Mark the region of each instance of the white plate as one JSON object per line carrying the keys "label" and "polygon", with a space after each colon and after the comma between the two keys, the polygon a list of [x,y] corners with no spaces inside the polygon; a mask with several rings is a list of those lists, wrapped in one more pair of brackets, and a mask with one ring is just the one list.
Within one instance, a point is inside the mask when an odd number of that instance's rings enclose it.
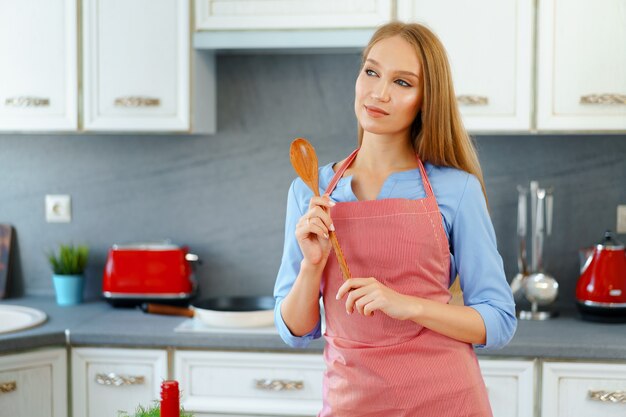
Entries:
{"label": "white plate", "polygon": [[0,333],[7,333],[34,327],[46,321],[47,315],[42,311],[28,307],[13,305],[8,305],[0,304]]}
{"label": "white plate", "polygon": [[234,328],[232,327],[248,328],[272,326],[274,322],[274,310],[266,310],[239,312],[219,311],[200,308],[194,308],[196,318],[209,326],[213,327]]}

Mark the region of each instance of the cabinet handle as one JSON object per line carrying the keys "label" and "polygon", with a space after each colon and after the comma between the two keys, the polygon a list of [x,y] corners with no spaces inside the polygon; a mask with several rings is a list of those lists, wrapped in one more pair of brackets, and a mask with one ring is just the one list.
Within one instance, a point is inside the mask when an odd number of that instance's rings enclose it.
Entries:
{"label": "cabinet handle", "polygon": [[117,386],[115,387],[130,385],[140,385],[144,384],[145,380],[145,376],[129,376],[119,375],[115,373],[109,373],[107,374],[97,374],[95,379],[97,384],[108,386]]}
{"label": "cabinet handle", "polygon": [[612,93],[605,94],[593,94],[582,96],[580,98],[580,104],[614,104],[618,105],[622,104],[626,104],[626,95],[622,94]]}
{"label": "cabinet handle", "polygon": [[145,97],[137,96],[127,96],[125,97],[120,97],[115,99],[114,105],[117,107],[155,107],[160,106],[160,99],[156,98]]}
{"label": "cabinet handle", "polygon": [[9,382],[0,382],[0,394],[9,393],[17,390],[17,385],[16,381],[11,381]]}
{"label": "cabinet handle", "polygon": [[50,105],[50,101],[49,98],[45,98],[25,96],[19,96],[17,97],[10,97],[5,99],[5,105],[11,107],[46,107]]}
{"label": "cabinet handle", "polygon": [[285,391],[304,390],[304,382],[302,381],[278,380],[262,379],[258,379],[254,381],[257,389],[273,391]]}
{"label": "cabinet handle", "polygon": [[468,95],[458,95],[457,98],[458,103],[464,105],[488,105],[489,101],[488,97],[484,96]]}
{"label": "cabinet handle", "polygon": [[588,393],[590,399],[603,402],[620,403],[626,403],[626,391],[621,391],[589,390]]}

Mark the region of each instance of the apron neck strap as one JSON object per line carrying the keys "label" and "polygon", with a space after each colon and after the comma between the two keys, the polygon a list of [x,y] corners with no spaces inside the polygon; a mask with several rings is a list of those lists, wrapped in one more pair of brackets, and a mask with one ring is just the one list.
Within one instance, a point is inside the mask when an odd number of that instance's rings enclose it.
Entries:
{"label": "apron neck strap", "polygon": [[355,158],[360,148],[357,148],[352,152],[343,164],[342,164],[334,175],[327,187],[327,188],[324,194],[329,196],[334,190],[338,182],[343,175],[345,171]]}
{"label": "apron neck strap", "polygon": [[[357,148],[351,153],[343,164],[339,168],[333,177],[328,185],[324,194],[329,195],[333,192],[338,182],[342,177],[346,170],[354,160],[360,148]],[[427,197],[433,197],[433,191],[424,166],[416,152],[416,157],[421,177]]]}

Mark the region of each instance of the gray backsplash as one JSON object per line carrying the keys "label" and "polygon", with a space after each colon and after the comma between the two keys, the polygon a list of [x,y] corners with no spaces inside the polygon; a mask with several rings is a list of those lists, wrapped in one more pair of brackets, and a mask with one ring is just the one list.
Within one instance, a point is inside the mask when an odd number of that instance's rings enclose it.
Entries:
{"label": "gray backsplash", "polygon": [[[315,145],[321,165],[341,159],[356,146],[356,124],[353,111],[354,83],[359,65],[359,54],[282,55],[225,55],[218,57],[218,133],[213,136],[177,135],[106,135],[102,134],[36,135],[0,135],[0,222],[11,223],[17,231],[12,294],[52,294],[51,274],[43,252],[62,242],[88,243],[92,249],[88,278],[88,291],[92,299],[98,296],[107,249],[113,243],[171,238],[175,242],[186,244],[205,261],[198,271],[202,294],[248,295],[271,294],[281,255],[287,190],[294,176],[287,153],[292,138],[306,137]],[[560,306],[572,307],[579,264],[577,249],[598,242],[606,228],[616,229],[616,204],[626,204],[626,135],[504,135],[476,137],[487,188],[492,217],[509,281],[516,271],[516,233],[517,184],[527,184],[532,178],[555,188],[553,237],[547,240],[545,257],[548,269],[561,283]],[[56,193],[72,195],[72,222],[68,224],[45,223],[44,195]]]}

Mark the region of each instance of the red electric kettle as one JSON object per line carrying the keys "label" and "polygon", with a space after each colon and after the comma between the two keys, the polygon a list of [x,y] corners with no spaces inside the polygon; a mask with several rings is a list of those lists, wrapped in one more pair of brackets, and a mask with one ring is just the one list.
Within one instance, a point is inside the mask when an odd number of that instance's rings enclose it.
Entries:
{"label": "red electric kettle", "polygon": [[576,293],[577,305],[583,319],[593,321],[626,323],[626,251],[624,245],[616,239],[611,231],[606,231],[603,241],[594,248],[592,252],[588,257],[581,270],[581,274],[577,282]]}

